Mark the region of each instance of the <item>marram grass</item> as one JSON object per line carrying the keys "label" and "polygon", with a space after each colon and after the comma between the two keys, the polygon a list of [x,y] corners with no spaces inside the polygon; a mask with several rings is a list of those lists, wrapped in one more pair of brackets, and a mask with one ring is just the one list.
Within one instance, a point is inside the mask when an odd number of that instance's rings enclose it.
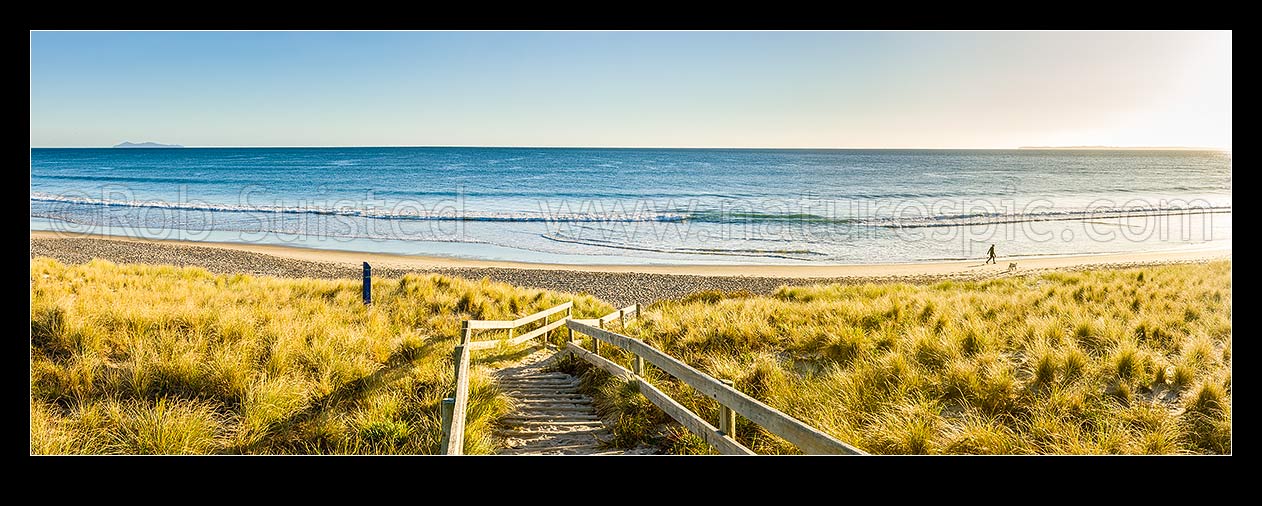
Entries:
{"label": "marram grass", "polygon": [[[512,319],[573,299],[577,318],[605,315],[612,307],[593,298],[434,275],[374,280],[374,305],[362,305],[359,281],[296,280],[212,274],[200,268],[114,264],[99,260],[71,267],[43,257],[31,260],[31,452],[35,454],[418,454],[437,453],[441,432],[438,404],[454,390],[452,354],[462,319]],[[495,449],[490,424],[509,407],[488,376],[488,363],[477,356],[473,368],[465,453],[488,453]]]}
{"label": "marram grass", "polygon": [[[1206,264],[1021,276],[984,282],[788,287],[768,297],[710,292],[652,306],[628,332],[792,415],[871,453],[1090,454],[1119,453],[1231,453],[1231,263]],[[31,262],[31,452],[37,454],[362,453],[435,453],[440,435],[437,403],[453,389],[451,354],[462,318],[512,319],[574,298],[577,317],[595,317],[613,308],[593,298],[431,275],[375,280],[373,307],[361,305],[358,281],[287,280],[207,273],[204,269],[112,264],[101,260],[75,267],[38,257]],[[664,424],[666,417],[627,385],[588,373],[583,381],[597,393],[597,407],[614,422],[615,445],[627,448],[647,441],[679,455],[712,451],[688,431]],[[508,406],[486,373],[495,360],[511,359],[513,349],[479,353],[473,371],[466,453],[492,452],[491,424]],[[647,376],[681,402],[713,421],[718,415],[714,402],[649,367]],[[759,453],[795,453],[793,446],[738,416],[737,438]],[[630,358],[605,346],[602,353],[626,364]]]}
{"label": "marram grass", "polygon": [[[883,284],[786,287],[767,297],[711,292],[653,305],[626,331],[715,377],[733,380],[738,389],[866,451],[883,454],[1216,454],[1231,453],[1231,262],[1028,275],[980,282],[943,282],[931,285]],[[616,419],[615,442],[624,448],[647,442],[664,446],[671,453],[705,453],[713,450],[679,430],[661,430],[666,417],[603,373],[579,365],[603,415]],[[686,406],[713,422],[718,417],[717,403],[649,366],[648,378]],[[793,446],[738,416],[737,439],[759,453],[795,453]],[[601,352],[626,366],[631,358],[604,345]]]}

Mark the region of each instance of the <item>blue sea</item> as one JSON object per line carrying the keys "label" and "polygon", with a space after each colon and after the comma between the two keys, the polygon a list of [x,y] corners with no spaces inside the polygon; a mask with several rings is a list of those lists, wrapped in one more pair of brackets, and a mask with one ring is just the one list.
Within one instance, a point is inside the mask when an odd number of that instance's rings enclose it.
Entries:
{"label": "blue sea", "polygon": [[30,229],[169,239],[277,244],[315,248],[516,261],[603,264],[733,264],[880,263],[983,258],[991,243],[1002,258],[1054,255],[1231,247],[1231,153],[1212,151],[1060,150],[824,150],[487,148],[347,148],[31,149]]}

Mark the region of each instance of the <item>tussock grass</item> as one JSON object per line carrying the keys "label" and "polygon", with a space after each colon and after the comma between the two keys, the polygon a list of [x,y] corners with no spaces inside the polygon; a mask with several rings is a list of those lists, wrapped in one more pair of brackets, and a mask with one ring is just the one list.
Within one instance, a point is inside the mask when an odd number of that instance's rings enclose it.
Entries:
{"label": "tussock grass", "polygon": [[[454,390],[452,354],[462,319],[512,319],[573,299],[577,317],[601,316],[613,308],[593,298],[434,275],[409,275],[396,279],[374,279],[374,305],[362,306],[359,280],[297,280],[212,274],[200,268],[114,264],[99,260],[71,267],[45,257],[31,260],[31,452],[37,454],[339,453],[380,454],[436,453],[440,439],[439,402]],[[496,390],[480,353],[473,362],[466,453],[487,453],[496,448],[489,424],[507,410],[507,399]]]}
{"label": "tussock grass", "polygon": [[[767,297],[713,292],[653,305],[627,332],[716,377],[734,380],[738,389],[841,439],[872,453],[1088,454],[1230,453],[1231,262],[1042,274],[974,282],[947,281],[927,286],[883,284],[786,287]],[[674,443],[681,438],[653,429],[654,418],[615,386],[604,385],[597,393],[606,403],[604,414],[636,420],[614,428],[620,447],[649,441],[686,453],[709,453],[705,445]],[[654,377],[654,383],[697,413],[715,421],[718,409],[714,401],[667,377]],[[737,439],[760,453],[794,453],[797,449],[738,417]],[[605,346],[601,354],[626,365],[630,358]]]}

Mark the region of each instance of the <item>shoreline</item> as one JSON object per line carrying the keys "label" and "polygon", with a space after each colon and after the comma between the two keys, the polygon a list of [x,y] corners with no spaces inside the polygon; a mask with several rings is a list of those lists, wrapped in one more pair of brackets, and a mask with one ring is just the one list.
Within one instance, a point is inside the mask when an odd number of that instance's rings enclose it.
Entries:
{"label": "shoreline", "polygon": [[296,278],[359,280],[362,276],[361,262],[370,261],[375,277],[397,278],[410,273],[443,275],[475,280],[487,279],[519,286],[571,293],[587,293],[619,307],[687,297],[698,292],[716,291],[771,295],[781,287],[826,284],[898,283],[925,284],[951,280],[973,281],[1058,271],[1122,268],[1197,262],[1231,258],[1230,249],[1038,258],[1034,261],[1018,260],[1018,270],[1009,273],[1005,259],[994,265],[981,265],[980,261],[904,264],[798,266],[751,265],[727,266],[693,265],[660,266],[646,265],[579,265],[535,264],[333,251],[281,246],[170,241],[65,234],[31,231],[30,257],[46,256],[68,264],[80,264],[99,258],[119,264],[160,264],[201,267],[213,273]]}
{"label": "shoreline", "polygon": [[797,278],[959,276],[985,276],[1006,273],[1010,262],[1018,263],[1018,272],[1025,271],[1067,268],[1096,265],[1166,263],[1231,259],[1231,247],[1125,253],[1116,253],[1006,258],[1000,256],[997,264],[985,265],[982,259],[920,262],[910,263],[791,265],[759,264],[568,264],[466,259],[449,257],[330,250],[295,246],[154,239],[30,230],[30,239],[83,239],[224,249],[267,255],[293,260],[360,266],[361,262],[368,262],[376,268],[437,270],[455,268],[495,268],[504,269],[703,276]]}

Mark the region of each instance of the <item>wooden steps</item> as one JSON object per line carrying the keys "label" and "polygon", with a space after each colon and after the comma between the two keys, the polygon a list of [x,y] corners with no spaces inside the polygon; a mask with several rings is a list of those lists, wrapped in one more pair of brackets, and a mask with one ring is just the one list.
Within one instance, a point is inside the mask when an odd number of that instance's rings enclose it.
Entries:
{"label": "wooden steps", "polygon": [[496,378],[501,389],[515,401],[515,411],[501,419],[495,434],[503,438],[505,447],[497,453],[503,455],[622,455],[623,451],[604,445],[613,435],[597,415],[590,397],[578,392],[579,380],[567,374],[545,371],[554,352],[539,349],[517,365],[497,371]]}

